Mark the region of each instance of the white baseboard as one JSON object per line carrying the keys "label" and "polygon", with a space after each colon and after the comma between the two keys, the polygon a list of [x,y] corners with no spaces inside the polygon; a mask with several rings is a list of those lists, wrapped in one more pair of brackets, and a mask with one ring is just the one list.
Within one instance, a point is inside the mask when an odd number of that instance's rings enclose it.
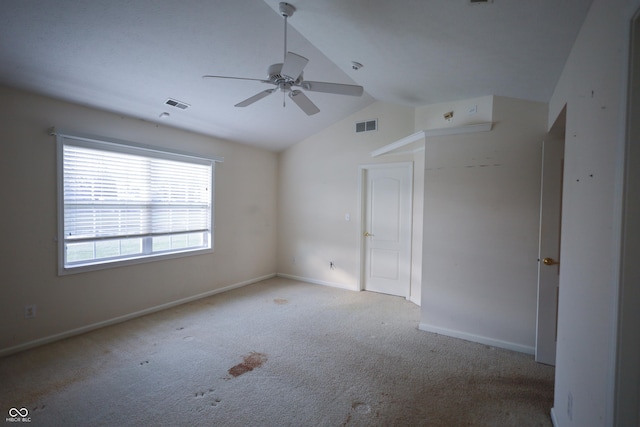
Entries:
{"label": "white baseboard", "polygon": [[120,316],[56,334],[6,348],[0,350],[0,357],[15,353],[46,344],[73,336],[78,335],[97,329],[119,323],[169,308],[194,301],[255,283],[264,280],[276,277],[275,273],[233,284],[222,288],[221,288],[178,300],[152,307],[132,313]]}
{"label": "white baseboard", "polygon": [[558,427],[559,426],[555,413],[555,408],[551,408],[550,412],[551,418],[552,423],[554,427]]}
{"label": "white baseboard", "polygon": [[318,280],[309,278],[301,277],[283,273],[277,273],[277,276],[280,277],[309,283],[338,288],[356,291],[360,291],[355,286],[351,286],[339,283]]}
{"label": "white baseboard", "polygon": [[479,343],[496,347],[532,355],[536,354],[534,347],[491,338],[483,336],[468,333],[460,331],[443,328],[423,323],[420,323],[418,329],[424,331],[461,339],[472,342]]}

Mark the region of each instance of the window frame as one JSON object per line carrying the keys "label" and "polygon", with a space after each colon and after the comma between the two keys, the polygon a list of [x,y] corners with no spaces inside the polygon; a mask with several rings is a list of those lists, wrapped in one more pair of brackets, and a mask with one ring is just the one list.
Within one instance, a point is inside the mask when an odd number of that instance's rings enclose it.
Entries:
{"label": "window frame", "polygon": [[[49,134],[56,137],[57,191],[57,228],[58,276],[119,267],[210,253],[214,252],[215,208],[215,164],[223,162],[225,158],[216,156],[208,157],[196,155],[186,152],[127,141],[97,136],[59,131],[52,127]],[[65,265],[64,210],[64,148],[66,141],[71,145],[88,147],[94,149],[103,149],[107,151],[125,153],[164,159],[184,161],[196,164],[211,165],[209,247],[205,248],[185,249],[174,249],[167,252],[162,252],[137,254],[126,257],[105,258],[72,265]],[[145,237],[141,236],[144,242]]]}

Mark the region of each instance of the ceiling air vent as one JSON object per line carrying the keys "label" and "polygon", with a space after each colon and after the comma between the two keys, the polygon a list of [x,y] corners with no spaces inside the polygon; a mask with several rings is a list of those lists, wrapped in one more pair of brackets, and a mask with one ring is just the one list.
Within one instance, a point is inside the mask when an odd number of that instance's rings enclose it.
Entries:
{"label": "ceiling air vent", "polygon": [[366,132],[371,131],[376,131],[377,129],[377,119],[373,120],[368,120],[370,121],[357,122],[356,125],[356,133]]}
{"label": "ceiling air vent", "polygon": [[182,109],[183,110],[187,109],[189,106],[189,104],[169,98],[165,103],[165,104]]}

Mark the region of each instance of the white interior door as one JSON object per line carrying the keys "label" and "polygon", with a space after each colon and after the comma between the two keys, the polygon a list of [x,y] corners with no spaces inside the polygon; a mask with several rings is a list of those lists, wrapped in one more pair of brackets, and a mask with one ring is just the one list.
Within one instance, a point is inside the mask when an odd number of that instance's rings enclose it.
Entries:
{"label": "white interior door", "polygon": [[394,163],[363,167],[363,223],[362,238],[364,256],[363,265],[364,289],[371,291],[406,297],[410,296],[411,236],[412,220],[412,191],[413,169],[412,163]]}
{"label": "white interior door", "polygon": [[538,277],[538,299],[535,358],[539,362],[555,366],[556,353],[558,300],[559,289],[561,220],[564,143],[564,114],[562,114],[543,143],[543,152],[540,225],[540,235]]}

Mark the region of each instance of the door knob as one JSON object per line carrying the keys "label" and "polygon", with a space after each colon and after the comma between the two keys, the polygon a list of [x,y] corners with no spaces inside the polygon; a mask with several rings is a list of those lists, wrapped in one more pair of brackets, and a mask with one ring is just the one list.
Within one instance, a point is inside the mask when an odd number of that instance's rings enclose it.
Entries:
{"label": "door knob", "polygon": [[365,231],[364,234],[365,237],[372,237],[375,235],[368,233],[370,232]]}
{"label": "door knob", "polygon": [[547,257],[543,259],[543,263],[548,266],[555,265],[559,264],[560,263],[556,261],[551,258]]}

